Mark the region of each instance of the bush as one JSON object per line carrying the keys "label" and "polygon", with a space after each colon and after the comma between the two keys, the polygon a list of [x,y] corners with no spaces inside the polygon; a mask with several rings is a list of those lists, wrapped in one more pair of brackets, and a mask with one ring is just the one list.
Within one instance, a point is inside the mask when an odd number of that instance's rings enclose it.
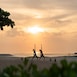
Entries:
{"label": "bush", "polygon": [[21,61],[24,63],[17,65],[19,66],[12,66],[12,65],[8,67],[7,67],[4,69],[3,70],[0,74],[0,77],[77,77],[77,62],[71,62],[69,63],[65,60],[63,60],[60,62],[61,66],[58,66],[56,63],[52,64],[52,66],[48,69],[38,70],[38,67],[34,64],[29,64],[28,59],[25,58]]}

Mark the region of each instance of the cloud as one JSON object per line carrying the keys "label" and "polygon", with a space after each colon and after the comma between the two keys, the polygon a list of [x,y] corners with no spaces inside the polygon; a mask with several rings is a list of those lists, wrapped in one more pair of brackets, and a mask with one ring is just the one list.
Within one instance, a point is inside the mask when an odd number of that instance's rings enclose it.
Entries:
{"label": "cloud", "polygon": [[[12,0],[8,1],[10,0],[1,0],[0,3],[1,6],[5,8],[7,8],[5,9],[9,11],[9,9],[11,13],[12,12],[13,14],[17,14],[15,15],[16,17],[14,18],[16,18],[18,13],[19,18],[20,16],[24,18],[26,17],[29,18],[26,16],[30,16],[33,17],[39,15],[38,13],[41,13],[42,15],[42,16],[46,17],[46,18],[50,16],[51,17],[57,19],[61,19],[71,15],[73,15],[77,12],[75,12],[77,8],[76,9],[77,5],[77,1],[75,0],[70,0],[72,1],[68,0],[53,0],[55,1],[51,0],[38,0],[40,1],[32,0],[18,0],[20,1]],[[22,14],[24,15],[21,15]]]}
{"label": "cloud", "polygon": [[24,4],[27,8],[40,9],[48,9],[48,8],[53,10],[54,9],[66,9],[64,10],[68,9],[66,10],[72,10],[76,11],[77,7],[77,0],[70,0],[72,1],[68,0],[38,0],[40,1],[32,0],[23,0]]}
{"label": "cloud", "polygon": [[23,36],[24,32],[20,31],[16,28],[14,28],[12,29],[7,31],[6,34],[6,35],[10,37]]}
{"label": "cloud", "polygon": [[68,0],[38,0],[40,1],[32,0],[18,0],[20,1],[12,0],[8,1],[10,0],[0,0],[0,4],[1,6],[11,8],[11,7],[14,8],[20,8],[24,7],[22,8],[36,9],[40,9],[49,10],[47,9],[51,10],[58,9],[62,9],[69,10],[76,11],[77,7],[77,0],[70,0],[72,1]]}
{"label": "cloud", "polygon": [[1,8],[6,8],[4,9],[8,8],[7,9],[20,8],[23,6],[22,1],[22,0],[17,1],[15,0],[0,0],[0,4]]}
{"label": "cloud", "polygon": [[76,11],[77,7],[77,0],[70,0],[72,1],[68,0],[54,0],[57,2],[55,3],[57,7],[58,6],[60,7],[58,8],[63,8],[64,9]]}

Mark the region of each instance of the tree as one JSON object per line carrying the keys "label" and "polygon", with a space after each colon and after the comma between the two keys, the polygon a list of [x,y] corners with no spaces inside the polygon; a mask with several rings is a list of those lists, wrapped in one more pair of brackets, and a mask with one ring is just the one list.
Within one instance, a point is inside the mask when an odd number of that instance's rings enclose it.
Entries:
{"label": "tree", "polygon": [[6,26],[11,26],[12,29],[13,27],[14,26],[15,26],[14,20],[13,22],[10,18],[9,19],[10,13],[6,11],[5,11],[0,8],[0,29],[3,30],[3,27]]}

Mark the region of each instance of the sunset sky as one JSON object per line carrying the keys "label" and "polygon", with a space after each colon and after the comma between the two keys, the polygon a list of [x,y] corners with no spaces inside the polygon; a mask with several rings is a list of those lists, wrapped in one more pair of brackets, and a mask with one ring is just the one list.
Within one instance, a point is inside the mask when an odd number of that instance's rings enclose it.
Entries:
{"label": "sunset sky", "polygon": [[[36,49],[38,52],[41,47],[41,43],[42,44],[43,50],[45,54],[60,53],[72,53],[77,51],[77,0],[0,0],[0,8],[1,8],[6,11],[10,12],[10,18],[15,21],[15,26],[12,30],[10,27],[4,27],[4,31],[0,31],[0,53],[4,53],[21,54],[31,54],[32,52],[33,47],[34,49],[34,44],[36,44]],[[36,33],[33,33],[33,30],[30,30],[34,28],[34,27],[38,27],[39,28],[39,32],[38,29]]]}

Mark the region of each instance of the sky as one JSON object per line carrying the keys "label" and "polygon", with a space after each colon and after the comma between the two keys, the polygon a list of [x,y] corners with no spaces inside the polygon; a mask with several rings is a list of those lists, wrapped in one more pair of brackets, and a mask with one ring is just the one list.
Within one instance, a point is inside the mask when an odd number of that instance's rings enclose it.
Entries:
{"label": "sky", "polygon": [[[9,27],[4,27],[4,31],[0,31],[0,53],[4,53],[19,54],[32,54],[33,51],[31,50],[34,48],[34,44],[36,44],[36,49],[38,53],[42,43],[42,47],[45,54],[51,54],[68,53],[73,53],[77,51],[77,0],[0,0],[0,8],[1,8],[6,11],[10,12],[10,17],[15,23],[15,25],[13,29],[12,29]],[[29,32],[27,32],[28,28],[30,27],[30,28],[34,26],[37,26],[44,30],[43,32],[40,32],[36,34],[33,34]]]}

